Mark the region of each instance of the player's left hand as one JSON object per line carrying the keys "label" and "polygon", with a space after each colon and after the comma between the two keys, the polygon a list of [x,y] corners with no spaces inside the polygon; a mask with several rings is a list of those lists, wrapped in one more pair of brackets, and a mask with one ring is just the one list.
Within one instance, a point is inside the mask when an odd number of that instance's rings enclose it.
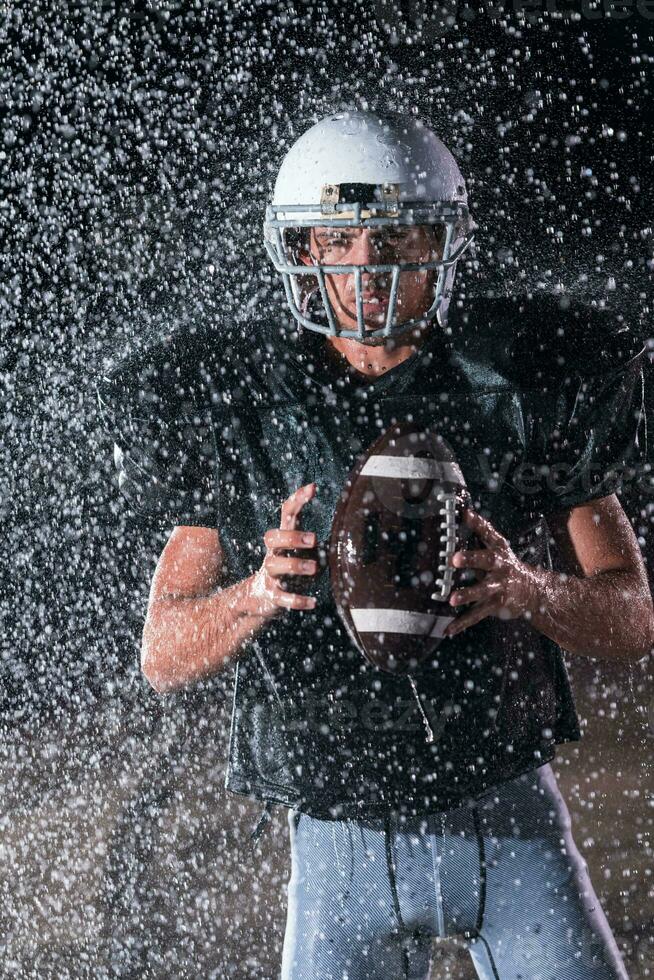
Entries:
{"label": "player's left hand", "polygon": [[451,636],[473,625],[488,616],[493,616],[503,619],[513,619],[530,612],[537,594],[537,572],[534,567],[519,560],[514,553],[507,539],[496,530],[490,522],[469,508],[464,508],[464,520],[486,547],[482,550],[456,551],[449,563],[456,568],[470,568],[481,571],[483,576],[476,584],[453,591],[449,599],[450,605],[457,606],[474,601],[473,608],[450,623],[444,632],[446,636]]}

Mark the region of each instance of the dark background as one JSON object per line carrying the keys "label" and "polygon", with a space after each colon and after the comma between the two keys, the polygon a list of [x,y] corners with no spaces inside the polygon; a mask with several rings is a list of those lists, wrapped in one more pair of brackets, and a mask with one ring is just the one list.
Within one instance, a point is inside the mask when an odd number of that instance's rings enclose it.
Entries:
{"label": "dark background", "polygon": [[[461,296],[543,289],[561,291],[616,309],[645,344],[652,329],[652,86],[654,3],[515,3],[479,11],[463,4],[379,3],[330,6],[314,3],[54,3],[40,9],[18,1],[0,25],[0,176],[0,318],[2,586],[0,805],[0,962],[6,976],[273,977],[279,968],[289,870],[285,812],[277,812],[255,855],[247,842],[260,808],[223,791],[232,672],[193,692],[163,701],[139,678],[138,650],[150,579],[168,532],[136,521],[118,501],[110,438],[100,427],[93,385],[114,359],[167,333],[205,322],[224,330],[252,330],[255,317],[280,315],[281,293],[260,241],[263,212],[281,159],[292,142],[324,113],[346,107],[399,109],[423,117],[459,158],[478,227],[476,253],[458,273]],[[555,768],[572,813],[576,838],[633,977],[652,976],[652,758],[654,715],[650,661],[630,667],[568,658],[585,739],[562,748]],[[652,569],[652,504],[627,485],[621,498]],[[463,950],[448,959],[453,977],[470,975]]]}

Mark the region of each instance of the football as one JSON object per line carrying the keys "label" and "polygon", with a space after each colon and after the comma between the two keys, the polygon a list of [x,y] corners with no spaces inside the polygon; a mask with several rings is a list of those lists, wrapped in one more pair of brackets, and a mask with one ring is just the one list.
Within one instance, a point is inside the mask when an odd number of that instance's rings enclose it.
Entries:
{"label": "football", "polygon": [[350,636],[368,662],[390,673],[409,673],[434,652],[443,641],[443,630],[457,614],[447,601],[453,588],[476,577],[453,568],[447,564],[453,552],[472,546],[474,536],[462,519],[462,510],[470,501],[463,474],[450,446],[440,435],[407,421],[391,426],[359,459],[347,481],[336,507],[328,547],[330,581],[338,612]]}

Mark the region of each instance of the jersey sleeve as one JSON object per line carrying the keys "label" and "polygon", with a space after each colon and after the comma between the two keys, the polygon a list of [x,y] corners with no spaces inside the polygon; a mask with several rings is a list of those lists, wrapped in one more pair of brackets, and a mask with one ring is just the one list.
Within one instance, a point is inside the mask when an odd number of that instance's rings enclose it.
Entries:
{"label": "jersey sleeve", "polygon": [[602,370],[595,373],[574,373],[562,379],[558,390],[539,393],[532,401],[532,439],[528,455],[533,494],[532,505],[546,516],[619,491],[627,484],[637,483],[642,493],[652,492],[650,485],[651,451],[648,431],[652,422],[651,366],[644,349],[639,354],[612,370]]}
{"label": "jersey sleeve", "polygon": [[218,481],[216,444],[210,417],[205,418],[198,402],[198,389],[169,358],[148,356],[124,362],[98,380],[96,388],[102,425],[113,441],[113,458],[117,476],[118,491],[130,514],[141,522],[159,529],[170,529],[177,524],[219,528],[217,493]]}

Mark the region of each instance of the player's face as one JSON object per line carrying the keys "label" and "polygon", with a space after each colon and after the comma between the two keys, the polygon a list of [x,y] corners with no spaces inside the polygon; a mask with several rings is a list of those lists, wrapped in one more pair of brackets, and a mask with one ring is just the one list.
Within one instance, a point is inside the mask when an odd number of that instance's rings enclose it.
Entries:
{"label": "player's face", "polygon": [[[301,257],[304,264],[341,265],[368,265],[401,262],[415,263],[438,260],[442,255],[439,235],[431,225],[383,226],[372,228],[350,227],[331,228],[327,226],[311,227],[310,250]],[[433,288],[437,274],[436,270],[400,271],[394,321],[398,324],[423,316],[432,304],[434,296]],[[364,323],[367,329],[374,330],[385,324],[390,296],[392,274],[363,272],[361,278]],[[357,329],[355,278],[353,273],[345,274],[329,273],[325,276],[327,292],[339,324],[346,329]]]}

